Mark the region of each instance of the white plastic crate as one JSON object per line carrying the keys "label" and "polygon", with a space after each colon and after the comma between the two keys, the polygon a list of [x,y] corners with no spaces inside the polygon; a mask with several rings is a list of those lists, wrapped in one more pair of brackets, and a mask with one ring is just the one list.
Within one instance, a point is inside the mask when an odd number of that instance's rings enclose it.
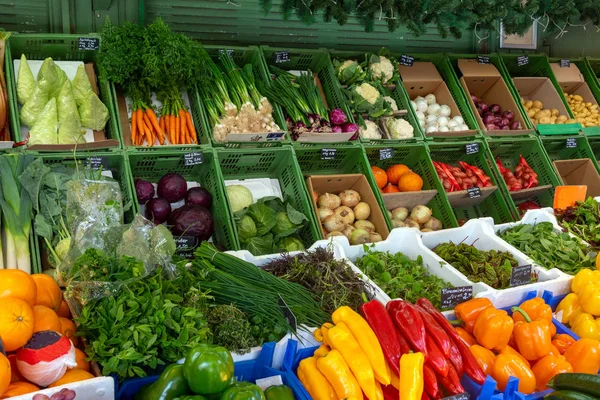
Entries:
{"label": "white plastic crate", "polygon": [[115,400],[114,381],[112,377],[98,377],[82,381],[70,383],[53,388],[44,389],[36,392],[12,397],[8,398],[11,400],[30,400],[37,394],[43,394],[49,397],[65,388],[75,391],[76,395],[75,399],[80,400]]}
{"label": "white plastic crate", "polygon": [[549,271],[535,263],[532,259],[496,236],[493,225],[489,221],[475,220],[470,220],[463,227],[447,229],[441,231],[421,233],[421,239],[427,248],[432,249],[442,243],[452,242],[456,244],[463,242],[470,244],[483,251],[497,250],[502,251],[507,251],[513,255],[520,266],[531,264],[534,272],[538,275],[538,281],[530,284],[504,289],[495,289],[484,283],[479,283],[486,286],[489,290],[476,294],[476,297],[488,297],[496,307],[508,307],[514,303],[514,299],[519,298],[531,291],[536,291],[540,297],[545,289],[556,293],[564,293],[569,289],[571,277],[555,269]]}

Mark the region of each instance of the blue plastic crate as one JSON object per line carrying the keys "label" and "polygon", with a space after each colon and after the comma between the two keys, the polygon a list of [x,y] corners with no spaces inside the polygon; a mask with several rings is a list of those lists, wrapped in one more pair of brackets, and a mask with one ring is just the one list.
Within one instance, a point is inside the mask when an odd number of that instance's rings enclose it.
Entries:
{"label": "blue plastic crate", "polygon": [[[307,399],[304,395],[306,392],[297,378],[292,373],[284,371],[277,370],[271,367],[276,344],[275,342],[264,343],[258,359],[236,362],[234,372],[237,381],[245,381],[253,383],[259,379],[275,376],[281,376],[284,385],[289,386],[297,400]],[[149,377],[131,379],[126,381],[122,384],[117,392],[116,400],[132,400],[142,387],[157,380],[160,375],[147,376]]]}

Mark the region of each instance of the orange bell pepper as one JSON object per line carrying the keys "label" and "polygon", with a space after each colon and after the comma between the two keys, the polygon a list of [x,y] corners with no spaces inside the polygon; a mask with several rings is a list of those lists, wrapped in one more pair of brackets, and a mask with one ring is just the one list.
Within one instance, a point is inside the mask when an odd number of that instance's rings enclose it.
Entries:
{"label": "orange bell pepper", "polygon": [[552,344],[551,343],[550,350],[549,355],[560,356],[561,355],[559,350]]}
{"label": "orange bell pepper", "polygon": [[573,367],[566,359],[564,356],[557,356],[549,354],[539,360],[532,369],[533,372],[536,379],[537,391],[544,391],[548,382],[557,374],[564,373],[573,372]]}
{"label": "orange bell pepper", "polygon": [[529,360],[537,360],[549,354],[551,350],[551,339],[549,323],[547,320],[532,321],[524,311],[518,307],[512,307],[513,313],[522,313],[526,321],[518,321],[514,327],[514,336],[518,350],[522,356]]}
{"label": "orange bell pepper", "polygon": [[567,334],[558,334],[553,338],[552,343],[559,351],[561,355],[564,354],[567,349],[576,342],[574,338]]}
{"label": "orange bell pepper", "polygon": [[571,363],[574,372],[579,373],[597,374],[600,367],[600,342],[594,339],[583,338],[572,345],[565,351],[564,355],[569,363]]}
{"label": "orange bell pepper", "polygon": [[519,379],[518,391],[525,394],[531,394],[536,388],[536,378],[532,371],[529,367],[522,359],[515,355],[507,354],[501,354],[496,357],[492,372],[492,376],[496,382],[500,391],[504,391],[510,377],[512,376]]}
{"label": "orange bell pepper", "polygon": [[461,327],[456,327],[455,329],[458,334],[468,346],[472,346],[477,344],[477,342],[473,336],[463,328]]}
{"label": "orange bell pepper", "polygon": [[480,314],[473,329],[473,334],[478,343],[489,350],[500,350],[507,345],[513,332],[514,322],[505,310],[499,310],[492,307],[484,309]]}
{"label": "orange bell pepper", "polygon": [[493,306],[490,300],[486,298],[475,298],[462,303],[453,308],[457,319],[462,321],[464,324],[466,332],[472,333],[476,322],[479,316],[484,310],[488,308],[492,308]]}
{"label": "orange bell pepper", "polygon": [[472,346],[471,345],[470,350],[473,355],[485,374],[489,375],[491,374],[496,357],[493,352],[487,349],[482,346],[476,344]]}
{"label": "orange bell pepper", "polygon": [[525,359],[522,355],[511,346],[509,345],[508,345],[502,349],[499,353],[499,355],[502,354],[514,355],[519,357],[520,358],[526,363],[528,367],[531,367],[529,360]]}
{"label": "orange bell pepper", "polygon": [[[556,328],[552,321],[553,316],[551,307],[545,303],[545,301],[541,298],[537,297],[524,302],[519,306],[533,321],[542,320],[547,320],[549,324],[550,328],[551,338],[556,334]],[[524,316],[520,313],[513,313],[513,318],[515,322],[524,321]]]}

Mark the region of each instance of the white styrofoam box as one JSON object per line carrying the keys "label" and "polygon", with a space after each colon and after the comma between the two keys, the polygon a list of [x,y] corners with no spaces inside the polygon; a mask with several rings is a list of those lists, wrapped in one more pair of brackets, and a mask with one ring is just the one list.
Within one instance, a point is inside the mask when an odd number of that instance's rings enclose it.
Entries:
{"label": "white styrofoam box", "polygon": [[[415,228],[397,228],[392,230],[390,234],[386,240],[371,244],[374,251],[388,252],[395,254],[401,252],[411,259],[415,260],[421,255],[424,267],[432,274],[448,282],[456,287],[461,286],[473,286],[474,295],[488,290],[489,286],[479,283],[473,283],[457,270],[438,256],[431,250],[424,246],[420,238],[420,231]],[[343,236],[333,237],[336,245],[341,247],[345,256],[351,261],[354,262],[365,255],[365,250],[363,245],[350,245],[347,239]],[[375,287],[379,293],[375,297],[384,304],[393,299],[376,285]]]}
{"label": "white styrofoam box", "polygon": [[242,185],[249,189],[252,194],[254,204],[260,199],[264,197],[275,196],[283,199],[281,188],[278,179],[262,178],[251,178],[253,179],[235,180],[225,180],[224,182],[225,186],[238,185]]}
{"label": "white styrofoam box", "polygon": [[65,388],[75,391],[76,395],[75,400],[115,400],[114,385],[114,381],[112,377],[96,377],[96,378],[75,382],[52,388],[45,389],[31,393],[8,398],[11,400],[30,400],[37,394],[43,394],[49,397]]}
{"label": "white styrofoam box", "polygon": [[462,242],[472,245],[478,249],[484,251],[496,250],[501,251],[507,251],[513,255],[520,266],[531,264],[534,271],[538,276],[538,281],[534,283],[505,289],[495,289],[484,283],[488,290],[475,295],[475,297],[488,297],[496,307],[507,307],[513,305],[515,298],[521,298],[525,293],[535,290],[540,297],[545,289],[557,293],[566,293],[570,286],[570,277],[555,269],[549,271],[535,263],[532,259],[496,236],[493,225],[479,219],[471,219],[464,226],[433,232],[426,232],[421,234],[421,238],[425,246],[430,249],[434,249],[438,244],[451,242],[458,244]]}

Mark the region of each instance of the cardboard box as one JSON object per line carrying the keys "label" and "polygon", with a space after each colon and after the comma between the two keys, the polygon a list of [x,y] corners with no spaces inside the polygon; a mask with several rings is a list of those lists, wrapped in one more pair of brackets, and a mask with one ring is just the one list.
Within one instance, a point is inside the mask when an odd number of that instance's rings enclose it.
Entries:
{"label": "cardboard box", "polygon": [[[389,230],[385,218],[368,181],[364,175],[360,174],[349,174],[345,175],[315,175],[307,177],[307,185],[310,194],[315,191],[320,195],[326,193],[337,194],[345,190],[354,190],[360,194],[362,202],[365,202],[370,205],[371,213],[368,219],[375,225],[376,231],[385,240],[389,234]],[[327,233],[321,224],[322,236],[324,239]],[[315,210],[319,209],[317,203],[311,196]]]}
{"label": "cardboard box", "polygon": [[[430,62],[414,62],[412,67],[399,65],[398,69],[402,79],[403,84],[411,100],[419,96],[424,97],[429,94],[434,94],[436,98],[437,103],[441,105],[444,104],[450,107],[451,111],[450,119],[455,116],[462,116],[464,119],[445,82],[442,78],[434,64]],[[427,136],[450,137],[469,136],[476,135],[477,130],[466,130],[468,131],[435,132],[427,134]]]}
{"label": "cardboard box", "polygon": [[600,176],[593,162],[588,158],[583,159],[565,160],[557,160],[553,162],[553,164],[564,186],[565,185],[587,185],[587,196],[595,197],[600,196]]}
{"label": "cardboard box", "polygon": [[[545,77],[514,77],[513,81],[521,97],[526,101],[533,101],[538,100],[542,102],[545,109],[556,109],[559,111],[559,115],[563,115],[570,119],[568,112],[561,98],[549,78]],[[529,120],[534,121],[528,116]]]}
{"label": "cardboard box", "polygon": [[[493,64],[479,64],[476,59],[459,59],[458,66],[463,76],[459,79],[466,93],[468,102],[471,104],[476,120],[486,135],[495,136],[510,136],[530,134],[532,131],[526,128],[525,120],[520,111],[511,92],[499,72]],[[515,121],[519,121],[524,129],[518,130],[498,130],[488,131],[485,126],[479,113],[477,112],[475,104],[471,97],[473,95],[478,97],[489,105],[496,104],[500,105],[503,111],[510,110],[514,112],[515,116]]]}
{"label": "cardboard box", "polygon": [[584,100],[584,102],[590,102],[597,105],[598,103],[576,64],[571,63],[569,68],[561,68],[559,63],[551,63],[550,65],[555,76],[560,86],[565,93],[573,95],[580,95]]}

